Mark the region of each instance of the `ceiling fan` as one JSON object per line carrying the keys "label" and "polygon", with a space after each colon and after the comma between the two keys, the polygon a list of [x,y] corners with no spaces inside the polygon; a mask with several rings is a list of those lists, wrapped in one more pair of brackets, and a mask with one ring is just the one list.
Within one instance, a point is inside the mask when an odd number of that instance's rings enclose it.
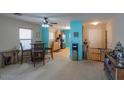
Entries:
{"label": "ceiling fan", "polygon": [[56,22],[51,22],[51,21],[48,17],[44,17],[40,16],[32,15],[21,13],[14,13],[14,15],[19,16],[23,16],[35,18],[39,18],[41,21],[42,26],[46,26],[44,25],[49,26],[53,26],[59,24]]}
{"label": "ceiling fan", "polygon": [[49,22],[48,17],[44,17],[42,21],[43,26],[44,25],[48,25],[51,26],[59,24],[56,22]]}

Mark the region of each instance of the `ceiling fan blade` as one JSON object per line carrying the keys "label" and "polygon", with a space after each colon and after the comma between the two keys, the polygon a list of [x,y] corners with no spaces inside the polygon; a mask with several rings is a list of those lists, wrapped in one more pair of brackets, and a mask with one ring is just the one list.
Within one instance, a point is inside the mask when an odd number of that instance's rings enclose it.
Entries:
{"label": "ceiling fan blade", "polygon": [[24,15],[21,13],[14,13],[14,15],[20,16]]}
{"label": "ceiling fan blade", "polygon": [[51,22],[53,23],[49,23],[52,24],[57,25],[59,23],[55,22]]}
{"label": "ceiling fan blade", "polygon": [[[53,25],[57,25],[59,23],[55,22],[51,22],[51,19],[50,21],[48,16],[47,18],[45,15],[45,17],[31,14],[32,13],[14,13],[14,15],[18,16],[22,16],[34,18],[38,18],[41,19],[41,24],[46,24],[51,25],[49,24]],[[56,17],[54,16],[49,16],[52,17]],[[41,12],[41,14],[42,14],[42,13]]]}
{"label": "ceiling fan blade", "polygon": [[63,17],[67,17],[71,15],[67,13],[41,13],[42,16],[42,14],[48,18],[57,18],[60,17],[58,18]]}
{"label": "ceiling fan blade", "polygon": [[21,16],[29,17],[36,18],[45,18],[43,16],[33,15],[30,13],[14,13],[14,15]]}
{"label": "ceiling fan blade", "polygon": [[51,18],[55,18],[62,17],[66,17],[70,16],[70,14],[64,13],[17,13],[19,14],[23,14],[21,15],[30,17],[39,18],[45,18],[43,17]]}
{"label": "ceiling fan blade", "polygon": [[53,27],[53,25],[51,24],[48,25],[51,27]]}

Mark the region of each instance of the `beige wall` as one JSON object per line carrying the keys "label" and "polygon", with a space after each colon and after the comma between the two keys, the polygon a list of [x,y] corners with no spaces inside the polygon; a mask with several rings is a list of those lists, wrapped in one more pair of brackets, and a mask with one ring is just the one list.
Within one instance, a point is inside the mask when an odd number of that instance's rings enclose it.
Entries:
{"label": "beige wall", "polygon": [[60,29],[59,31],[58,29],[55,33],[55,38],[59,37],[59,36],[61,33]]}
{"label": "beige wall", "polygon": [[96,48],[105,48],[105,36],[106,24],[100,24],[95,26],[93,25],[86,24],[84,25],[83,38],[83,42],[85,38],[86,40],[87,38],[89,45],[89,47]]}
{"label": "beige wall", "polygon": [[50,27],[49,30],[49,31],[54,33],[54,39],[56,39],[59,35],[60,34],[61,34],[60,28],[57,26],[52,26],[54,27]]}
{"label": "beige wall", "polygon": [[40,40],[40,37],[36,37],[36,33],[38,33],[40,28],[40,26],[35,24],[22,21],[6,17],[0,16],[0,51],[7,50],[12,48],[16,46],[20,47],[19,46],[19,28],[27,28],[32,29],[33,35],[32,33],[32,37],[33,41],[37,41]]}
{"label": "beige wall", "polygon": [[83,42],[86,38],[88,41],[88,37],[87,26],[86,24],[83,24]]}
{"label": "beige wall", "polygon": [[113,24],[112,26],[113,20],[111,19],[107,22],[106,26],[107,34],[107,46],[108,48],[112,48],[112,38],[113,38],[112,34],[113,28]]}

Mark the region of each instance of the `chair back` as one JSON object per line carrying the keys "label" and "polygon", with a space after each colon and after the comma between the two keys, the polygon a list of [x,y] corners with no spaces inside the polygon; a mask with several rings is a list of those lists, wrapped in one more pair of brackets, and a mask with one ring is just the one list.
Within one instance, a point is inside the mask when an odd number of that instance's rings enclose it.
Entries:
{"label": "chair back", "polygon": [[21,42],[20,45],[21,51],[23,51],[23,47]]}
{"label": "chair back", "polygon": [[43,50],[44,49],[44,45],[39,43],[40,44],[35,44],[34,46],[34,50]]}
{"label": "chair back", "polygon": [[35,41],[36,43],[40,43],[44,41]]}

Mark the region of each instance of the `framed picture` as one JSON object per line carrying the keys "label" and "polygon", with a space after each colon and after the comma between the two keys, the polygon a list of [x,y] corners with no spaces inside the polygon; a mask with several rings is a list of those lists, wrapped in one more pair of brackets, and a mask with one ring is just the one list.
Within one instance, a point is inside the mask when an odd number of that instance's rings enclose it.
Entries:
{"label": "framed picture", "polygon": [[36,38],[40,38],[40,32],[36,32]]}
{"label": "framed picture", "polygon": [[79,35],[79,33],[77,32],[72,33],[74,34],[74,37],[78,37]]}

